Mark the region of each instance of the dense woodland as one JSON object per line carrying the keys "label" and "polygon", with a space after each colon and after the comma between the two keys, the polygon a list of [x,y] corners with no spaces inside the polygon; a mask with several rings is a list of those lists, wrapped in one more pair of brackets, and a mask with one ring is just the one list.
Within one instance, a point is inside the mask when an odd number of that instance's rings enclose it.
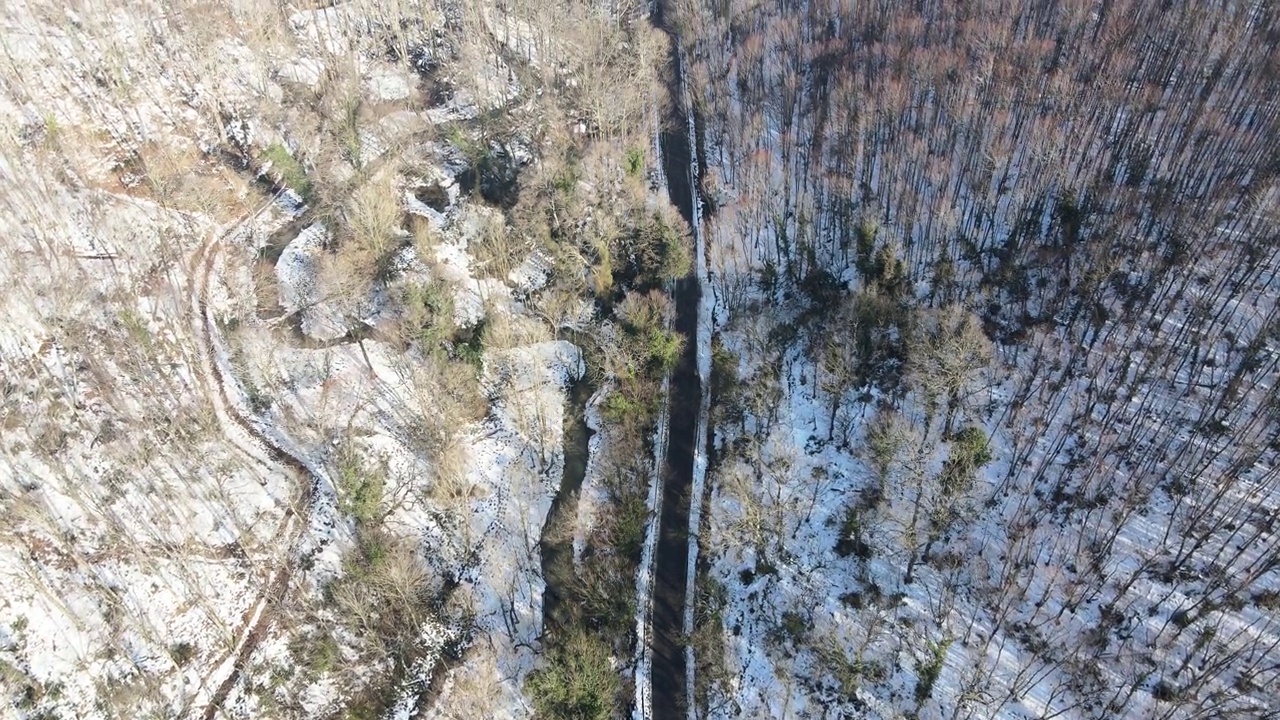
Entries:
{"label": "dense woodland", "polygon": [[[1276,297],[1280,109],[1274,84],[1280,64],[1280,20],[1272,3],[1040,2],[726,2],[682,5],[681,38],[697,102],[711,233],[709,251],[719,319],[752,358],[739,367],[782,384],[798,377],[826,409],[814,434],[861,457],[876,479],[848,491],[843,553],[864,565],[852,587],[830,587],[831,593],[879,594],[871,566],[888,558],[906,593],[924,565],[937,575],[936,664],[917,673],[915,712],[936,716],[1251,717],[1274,705],[1280,653],[1280,545],[1275,535],[1280,498]],[[731,459],[763,437],[783,391],[754,385],[720,410]],[[857,686],[883,683],[893,669],[868,668],[864,649],[844,648]],[[954,691],[930,701],[928,691],[953,640]],[[889,601],[858,613],[859,623],[895,604]],[[761,331],[759,308],[774,316]]]}

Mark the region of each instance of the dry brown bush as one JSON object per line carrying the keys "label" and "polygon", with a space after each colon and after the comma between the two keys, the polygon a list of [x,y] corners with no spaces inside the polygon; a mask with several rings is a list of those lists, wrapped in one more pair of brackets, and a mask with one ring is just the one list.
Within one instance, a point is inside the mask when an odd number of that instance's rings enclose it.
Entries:
{"label": "dry brown bush", "polygon": [[414,442],[432,464],[440,463],[446,452],[457,440],[461,431],[467,424],[483,418],[487,410],[487,403],[480,390],[478,377],[474,366],[433,356],[414,364],[411,379],[413,394],[409,401],[413,410],[408,429]]}
{"label": "dry brown bush", "polygon": [[495,213],[487,215],[480,233],[469,245],[468,249],[473,259],[472,269],[479,276],[505,280],[509,274],[528,254],[531,249],[528,243],[523,241],[511,228],[507,227],[501,215]]}
{"label": "dry brown bush", "polygon": [[448,510],[457,511],[465,507],[476,486],[468,476],[469,460],[467,445],[460,442],[450,442],[441,448],[435,459],[432,481],[428,490],[428,497]]}
{"label": "dry brown bush", "polygon": [[442,588],[440,579],[432,576],[412,541],[376,528],[367,528],[359,534],[356,547],[351,550],[345,560],[344,574],[329,585],[327,593],[332,602],[336,621],[350,632],[348,636],[355,639],[355,650],[365,663],[381,664],[391,661],[403,665],[417,653],[418,637],[424,624],[436,620],[430,605]]}
{"label": "dry brown bush", "polygon": [[410,218],[409,229],[412,238],[413,246],[420,261],[429,268],[435,264],[435,249],[440,241],[440,233],[427,219],[413,214]]}
{"label": "dry brown bush", "polygon": [[514,314],[507,312],[491,312],[486,315],[487,320],[484,327],[483,344],[486,351],[502,350],[531,345],[551,340],[552,335],[546,324],[528,316]]}
{"label": "dry brown bush", "polygon": [[368,262],[376,262],[397,247],[399,239],[402,210],[398,193],[390,180],[391,174],[387,174],[383,179],[366,184],[356,191],[347,205],[345,216],[347,226],[351,234],[350,240],[342,248],[342,252],[358,254]]}
{"label": "dry brown bush", "polygon": [[345,206],[339,235],[341,239],[334,253],[326,255],[321,269],[323,286],[329,292],[339,297],[351,299],[364,297],[374,283],[385,277],[395,253],[402,241],[400,224],[401,214],[399,198],[390,182],[385,180],[370,183],[358,189]]}

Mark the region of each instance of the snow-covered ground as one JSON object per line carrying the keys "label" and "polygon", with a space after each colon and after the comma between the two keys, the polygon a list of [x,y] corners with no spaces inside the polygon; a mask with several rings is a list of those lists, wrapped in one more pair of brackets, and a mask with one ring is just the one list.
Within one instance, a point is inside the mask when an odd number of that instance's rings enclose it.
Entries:
{"label": "snow-covered ground", "polygon": [[[1212,601],[1234,585],[1214,583],[1207,572],[1230,572],[1254,599],[1280,588],[1270,530],[1224,527],[1195,552],[1186,549],[1196,512],[1178,508],[1190,500],[1149,488],[1151,481],[1124,468],[1123,455],[1091,456],[1116,466],[1101,479],[1100,508],[1064,513],[1049,506],[1057,469],[1069,465],[1070,447],[1051,447],[1028,431],[1034,426],[985,421],[994,457],[963,504],[962,529],[932,547],[932,560],[917,563],[913,583],[903,582],[911,546],[924,544],[907,536],[914,499],[911,486],[889,482],[876,509],[860,514],[866,558],[836,552],[848,511],[880,484],[863,456],[826,440],[827,406],[817,389],[816,368],[800,351],[785,352],[780,376],[770,380],[743,324],[723,332],[724,345],[742,359],[739,369],[747,385],[770,386],[758,405],[774,409],[758,414],[748,411],[743,432],[731,426],[718,430],[723,461],[716,470],[706,545],[711,549],[710,578],[722,588],[725,666],[711,694],[709,716],[807,717],[836,711],[891,718],[914,708],[922,716],[1038,717],[1056,712],[1094,717],[1113,702],[1131,716],[1148,716],[1169,709],[1154,697],[1159,682],[1182,683],[1198,678],[1237,707],[1260,713],[1269,704],[1267,685],[1240,685],[1238,678],[1272,676],[1265,660],[1280,639],[1276,609],[1253,602]],[[1251,468],[1233,471],[1222,457],[1197,471],[1193,484],[1217,487],[1236,499],[1218,504],[1258,523],[1280,498],[1271,477],[1276,459],[1266,452]],[[1186,404],[1157,390],[1154,406],[1121,408],[1141,437],[1156,439],[1169,430],[1143,420]],[[843,412],[852,419],[849,447],[858,448],[876,405],[849,401]],[[1188,554],[1197,576],[1163,577],[1160,568],[1180,551]],[[1070,402],[1048,410],[1042,438],[1074,421]],[[936,651],[942,660],[928,699],[920,703],[913,694]],[[937,473],[947,453],[943,442],[922,459],[929,473]],[[1007,382],[990,390],[997,402],[1010,396]],[[731,452],[726,442],[735,436],[749,441]],[[907,412],[907,422],[924,424],[923,416]],[[1090,574],[1084,564],[1101,561],[1102,569]],[[1086,396],[1087,382],[1068,390]],[[1096,550],[1110,536],[1110,552]]]}
{"label": "snow-covered ground", "polygon": [[[32,687],[39,705],[80,717],[113,716],[144,706],[175,713],[211,693],[211,670],[226,658],[260,587],[288,550],[275,544],[295,491],[288,475],[224,437],[204,400],[209,390],[201,370],[186,297],[192,277],[182,259],[198,250],[210,220],[168,211],[152,203],[91,191],[47,190],[60,200],[0,218],[10,242],[4,245],[4,318],[0,332],[7,389],[3,441],[6,467],[0,474],[7,520],[0,566],[6,588],[0,631],[11,691]],[[6,183],[18,181],[8,166]]]}
{"label": "snow-covered ground", "polygon": [[[718,462],[711,476],[711,509],[703,544],[710,562],[706,593],[722,598],[711,620],[722,630],[723,666],[709,678],[708,717],[1166,717],[1263,716],[1274,711],[1275,655],[1280,639],[1274,511],[1280,499],[1272,415],[1278,350],[1264,323],[1280,297],[1274,252],[1248,253],[1231,232],[1207,227],[1196,246],[1223,248],[1160,278],[1130,272],[1125,288],[1149,284],[1159,301],[1140,314],[1125,311],[1120,293],[1099,295],[1110,311],[1099,324],[1057,317],[1014,344],[998,346],[992,370],[975,378],[954,426],[973,424],[988,434],[993,458],[964,496],[951,500],[958,524],[931,543],[914,513],[919,496],[910,473],[937,478],[950,451],[937,417],[927,418],[921,393],[846,392],[829,441],[831,397],[806,332],[830,332],[824,307],[784,345],[770,339],[771,331],[792,330],[807,302],[795,289],[786,299],[761,292],[761,278],[781,245],[777,231],[798,232],[792,217],[765,205],[771,193],[748,193],[725,178],[751,176],[728,162],[718,169],[720,200],[708,241],[720,341],[737,363],[743,420],[722,420],[716,429]],[[899,460],[893,474],[882,483],[864,451],[867,426],[890,403],[908,428],[931,436],[921,455]],[[781,133],[767,125],[746,138],[764,148],[751,180],[782,192],[790,170],[776,161]],[[842,555],[836,546],[849,527],[859,528],[865,547]],[[714,130],[708,130],[708,157],[727,157]],[[930,287],[917,282],[914,301],[925,307]],[[856,289],[852,266],[836,277]]]}
{"label": "snow-covered ground", "polygon": [[[833,331],[826,306],[795,327],[809,300],[784,280],[762,289],[797,259],[782,253],[807,232],[822,266],[847,288],[858,291],[858,271],[823,229],[826,198],[805,195],[822,172],[861,179],[867,217],[874,217],[915,280],[907,302],[936,308],[924,234],[971,233],[1007,238],[1016,224],[1015,193],[983,187],[963,188],[972,175],[944,163],[926,184],[945,189],[914,208],[892,182],[909,163],[900,143],[873,133],[825,145],[851,165],[814,171],[825,159],[804,157],[800,149],[822,143],[804,135],[796,115],[822,103],[802,80],[793,105],[738,96],[752,45],[716,42],[699,48],[721,59],[703,100],[718,113],[704,133],[717,209],[706,229],[719,339],[738,368],[742,419],[721,415],[703,548],[708,560],[705,621],[720,631],[708,674],[707,717],[1266,717],[1274,714],[1280,618],[1275,510],[1280,504],[1274,399],[1280,349],[1267,324],[1280,296],[1276,252],[1249,239],[1268,235],[1279,196],[1275,182],[1263,183],[1256,198],[1184,230],[1195,261],[1172,269],[1128,247],[1107,227],[1104,254],[1125,257],[1089,312],[1074,300],[1016,341],[996,346],[992,369],[974,378],[953,427],[973,424],[989,436],[992,458],[969,491],[942,508],[959,512],[952,529],[931,542],[923,528],[935,509],[911,478],[937,478],[950,451],[938,418],[927,419],[920,392],[847,391],[833,424],[827,378],[811,348]],[[929,432],[922,454],[900,458],[883,481],[865,452],[867,428],[888,404],[914,438]],[[1016,190],[1044,159],[1019,146],[1001,182]],[[790,88],[786,64],[767,60],[791,47],[764,50],[765,86]],[[973,312],[989,313],[1005,299],[971,281]],[[1056,190],[1049,192],[1036,226],[1045,234],[1053,220]],[[1064,269],[1060,259],[1032,281],[1052,288]],[[1066,278],[1077,289],[1089,261],[1071,260]],[[838,551],[838,542],[853,529],[864,546]],[[1151,136],[1180,121],[1162,113],[1152,123]],[[779,24],[808,34],[803,13]],[[1142,290],[1156,299],[1131,310]],[[1098,154],[1072,149],[1075,164]],[[978,278],[986,267],[959,267]]]}
{"label": "snow-covered ground", "polygon": [[[539,650],[542,590],[537,541],[563,469],[562,424],[567,384],[585,371],[578,348],[553,340],[518,301],[547,280],[549,259],[531,253],[504,280],[477,276],[469,243],[494,213],[463,201],[440,145],[419,144],[421,182],[444,188],[447,210],[424,208],[405,187],[406,211],[429,215],[439,239],[422,259],[412,247],[399,256],[395,283],[437,283],[450,293],[457,327],[502,319],[510,328],[505,345],[485,349],[476,397],[445,434],[442,393],[454,386],[431,361],[381,339],[346,342],[347,332],[394,321],[397,287],[382,287],[353,304],[324,285],[325,225],[316,222],[286,246],[271,282],[258,285],[259,251],[302,208],[300,198],[257,213],[264,199],[232,162],[201,154],[228,142],[256,154],[275,142],[297,151],[316,138],[284,100],[318,92],[339,73],[351,73],[375,113],[357,132],[358,162],[369,167],[440,122],[463,120],[507,102],[519,91],[499,60],[439,107],[424,109],[418,75],[386,57],[385,27],[368,22],[381,9],[360,1],[291,15],[285,33],[268,32],[253,3],[209,9],[201,24],[161,3],[77,11],[38,1],[4,8],[5,76],[23,80],[0,91],[0,288],[0,526],[0,717],[281,716],[315,717],[338,710],[353,691],[352,680],[373,681],[381,668],[340,667],[298,675],[297,639],[312,633],[327,582],[341,576],[356,534],[332,471],[341,446],[387,468],[387,527],[418,542],[423,566],[458,585],[451,600],[465,612],[423,622],[420,662],[404,681],[397,713],[408,717],[444,649],[474,630],[468,659],[439,685],[439,714],[475,705],[477,717],[525,716],[522,684]],[[259,318],[257,308],[278,301],[286,319]],[[285,322],[300,317],[304,343],[289,334]],[[425,33],[440,19],[417,7]],[[337,636],[340,655],[354,639]]]}

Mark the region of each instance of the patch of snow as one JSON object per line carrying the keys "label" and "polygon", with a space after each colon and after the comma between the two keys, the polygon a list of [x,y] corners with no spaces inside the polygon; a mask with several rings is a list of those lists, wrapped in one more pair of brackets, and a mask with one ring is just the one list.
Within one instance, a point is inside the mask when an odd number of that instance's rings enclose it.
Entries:
{"label": "patch of snow", "polygon": [[387,66],[381,66],[365,80],[367,90],[372,97],[381,102],[392,102],[404,100],[410,97],[412,90],[411,81],[407,73],[398,69]]}
{"label": "patch of snow", "polygon": [[288,313],[299,313],[319,300],[318,280],[321,258],[329,236],[327,228],[321,223],[313,223],[303,230],[283,250],[275,266],[281,305]]}
{"label": "patch of snow", "polygon": [[531,254],[517,267],[508,274],[508,280],[516,289],[523,293],[530,293],[541,289],[546,286],[550,279],[554,268],[551,260],[539,252]]}
{"label": "patch of snow", "polygon": [[326,67],[323,61],[317,58],[303,57],[297,57],[280,65],[277,71],[278,75],[284,80],[311,88],[318,87],[325,75]]}

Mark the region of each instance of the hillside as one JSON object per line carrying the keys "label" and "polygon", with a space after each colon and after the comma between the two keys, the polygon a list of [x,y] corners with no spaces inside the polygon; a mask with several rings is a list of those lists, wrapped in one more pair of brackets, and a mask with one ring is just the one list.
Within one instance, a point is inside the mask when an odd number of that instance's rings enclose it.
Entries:
{"label": "hillside", "polygon": [[1261,718],[1280,713],[1280,402],[1280,291],[1279,18],[1268,3],[1204,5],[1115,0],[1009,3],[395,0],[75,3],[23,0],[0,14],[0,718],[1072,718]]}
{"label": "hillside", "polygon": [[[524,686],[551,649],[586,642],[593,651],[631,653],[634,617],[611,599],[634,586],[635,561],[623,536],[643,531],[643,517],[618,530],[614,506],[642,507],[646,487],[623,472],[652,462],[641,440],[653,428],[650,394],[665,342],[663,279],[688,260],[681,230],[650,177],[652,62],[661,44],[639,14],[609,16],[578,5],[576,33],[549,35],[547,22],[486,6],[356,2],[310,8],[190,3],[66,8],[57,3],[6,6],[4,21],[2,265],[5,310],[0,325],[3,371],[0,675],[4,717],[462,717],[527,715],[534,701]],[[587,607],[553,622],[540,547],[567,542],[580,550],[553,591]],[[578,453],[566,462],[565,433],[587,404],[613,421],[594,443],[588,478]],[[558,530],[547,520],[554,503],[577,515],[581,487],[583,521]],[[574,640],[584,612],[608,624],[584,640]],[[598,94],[626,76],[631,97]]]}
{"label": "hillside", "polygon": [[1274,711],[1278,628],[1276,341],[1277,106],[1272,82],[1279,34],[1266,4],[1215,8],[1145,3],[818,4],[683,6],[683,39],[699,116],[710,269],[720,343],[714,479],[708,501],[701,698],[708,716],[1127,717],[1258,717]]}

